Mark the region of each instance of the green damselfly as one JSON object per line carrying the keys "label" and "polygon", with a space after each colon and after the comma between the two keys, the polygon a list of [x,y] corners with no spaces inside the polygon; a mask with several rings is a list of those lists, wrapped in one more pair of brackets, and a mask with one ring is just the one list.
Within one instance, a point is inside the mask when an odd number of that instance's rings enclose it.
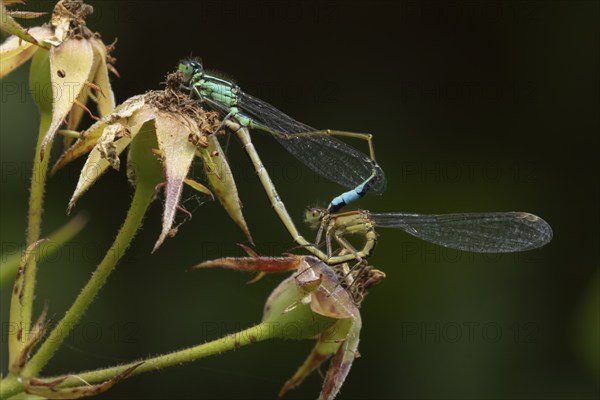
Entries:
{"label": "green damselfly", "polygon": [[[295,120],[264,101],[243,92],[235,83],[205,71],[199,60],[185,60],[180,63],[179,69],[182,73],[185,87],[193,97],[222,114],[224,121],[233,120],[242,127],[264,131],[274,136],[285,149],[320,175],[343,186],[351,189],[331,201],[328,207],[328,212],[336,212],[345,205],[356,200],[369,192],[380,194],[385,190],[386,181],[383,171],[375,160],[371,134],[326,130],[318,130]],[[356,138],[368,141],[370,156],[364,154],[334,137],[334,136]]]}

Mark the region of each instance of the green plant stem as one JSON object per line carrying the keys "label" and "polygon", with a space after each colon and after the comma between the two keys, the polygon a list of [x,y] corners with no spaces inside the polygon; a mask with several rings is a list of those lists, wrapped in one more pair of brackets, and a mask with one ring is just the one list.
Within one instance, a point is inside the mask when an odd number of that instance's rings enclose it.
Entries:
{"label": "green plant stem", "polygon": [[[40,239],[41,223],[45,186],[48,168],[48,164],[50,158],[48,153],[44,158],[40,157],[41,147],[46,131],[50,125],[52,114],[41,112],[37,144],[34,157],[30,191],[26,245],[28,246]],[[37,270],[37,262],[36,257],[31,257],[25,270],[23,286],[20,317],[20,321],[10,321],[16,326],[21,326],[23,332],[29,332],[30,330]],[[18,344],[21,348],[26,344],[23,340]]]}
{"label": "green plant stem", "polygon": [[[40,244],[36,253],[37,261],[42,261],[51,256],[83,229],[88,220],[87,213],[80,213],[73,218],[63,226],[50,235],[47,242]],[[5,285],[12,281],[21,261],[22,254],[16,253],[7,257],[5,262],[0,263],[0,285]]]}
{"label": "green plant stem", "polygon": [[125,221],[111,247],[84,288],[61,320],[42,344],[37,352],[23,369],[21,375],[25,377],[31,377],[37,375],[46,364],[63,341],[69,334],[71,329],[75,326],[106,281],[112,271],[125,252],[131,242],[142,222],[143,217],[154,195],[154,186],[142,183],[136,186],[134,196]]}
{"label": "green plant stem", "polygon": [[23,392],[24,388],[22,384],[15,375],[9,374],[0,381],[0,399],[6,399],[19,393]]}
{"label": "green plant stem", "polygon": [[[181,350],[147,359],[108,368],[75,374],[63,382],[59,387],[69,387],[81,385],[83,381],[93,384],[105,381],[115,377],[127,369],[140,364],[130,375],[136,375],[146,372],[158,370],[163,368],[197,360],[203,358],[241,347],[248,344],[277,337],[277,330],[272,322],[265,322],[239,332],[231,334],[219,339]],[[14,376],[10,375],[0,382],[0,399],[7,398],[24,390],[22,385]],[[57,378],[47,378],[52,380]]]}
{"label": "green plant stem", "polygon": [[[158,370],[167,367],[189,362],[227,351],[235,349],[248,344],[269,339],[276,337],[276,330],[273,326],[273,323],[262,323],[249,328],[206,343],[147,359],[133,362],[123,365],[77,374],[77,377],[91,383],[95,383],[104,381],[113,378],[126,369],[143,362],[140,366],[133,371],[132,376],[146,372]],[[76,378],[71,378],[63,384],[70,386],[81,384],[81,380]]]}

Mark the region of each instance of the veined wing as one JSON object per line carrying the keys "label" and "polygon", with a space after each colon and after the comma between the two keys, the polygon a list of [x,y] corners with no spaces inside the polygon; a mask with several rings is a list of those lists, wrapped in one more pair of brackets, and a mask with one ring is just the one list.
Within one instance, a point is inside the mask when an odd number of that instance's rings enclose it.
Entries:
{"label": "veined wing", "polygon": [[412,235],[430,242],[451,248],[474,252],[490,253],[514,252],[537,248],[547,244],[552,238],[552,229],[544,220],[532,214],[521,212],[497,212],[493,213],[472,213],[431,215],[425,214],[395,213],[372,213],[371,217],[377,226],[401,229]]}
{"label": "veined wing", "polygon": [[355,188],[370,177],[374,176],[369,185],[369,191],[380,194],[385,190],[386,182],[384,173],[377,163],[368,156],[343,142],[323,132],[295,120],[263,101],[250,95],[240,92],[238,96],[238,106],[241,111],[273,134],[286,150],[320,175],[347,188]]}

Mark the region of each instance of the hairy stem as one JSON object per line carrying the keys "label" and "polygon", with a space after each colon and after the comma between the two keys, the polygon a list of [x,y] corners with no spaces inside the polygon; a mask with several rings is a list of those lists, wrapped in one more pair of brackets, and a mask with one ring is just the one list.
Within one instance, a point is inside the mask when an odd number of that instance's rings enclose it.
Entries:
{"label": "hairy stem", "polygon": [[[252,327],[216,340],[170,353],[118,366],[75,374],[63,382],[59,387],[69,387],[81,385],[83,381],[93,384],[106,381],[117,376],[124,371],[136,365],[142,364],[131,372],[131,376],[189,362],[234,349],[256,342],[277,337],[277,327],[271,322],[264,322]],[[10,375],[0,382],[0,399],[6,398],[23,391],[23,386],[14,376]],[[57,378],[47,378],[52,380]]]}
{"label": "hairy stem", "polygon": [[[276,329],[272,328],[273,323],[262,323],[249,328],[206,343],[151,358],[104,369],[86,372],[76,375],[88,382],[93,383],[101,382],[116,376],[126,369],[143,362],[140,366],[133,371],[132,375],[136,375],[145,372],[153,371],[203,358],[241,347],[248,344],[269,339],[275,337]],[[65,382],[65,385],[73,386],[81,383],[81,379],[71,378]]]}
{"label": "hairy stem", "polygon": [[[48,153],[44,158],[40,157],[41,146],[46,132],[51,122],[51,114],[42,112],[41,115],[37,143],[35,153],[31,181],[30,191],[26,245],[29,246],[38,241],[40,237],[44,195],[49,160],[50,158]],[[23,332],[29,332],[30,330],[37,270],[37,262],[36,257],[30,257],[25,272],[23,283],[21,306],[21,312],[16,314],[20,316],[20,321],[10,321],[15,326],[21,326]],[[18,345],[20,347],[24,346],[25,342],[21,341]]]}
{"label": "hairy stem", "polygon": [[135,193],[125,221],[112,245],[90,279],[66,313],[22,371],[22,376],[29,377],[37,375],[69,334],[71,329],[75,326],[106,281],[112,271],[127,249],[141,224],[144,215],[154,195],[154,186],[141,183],[136,186]]}

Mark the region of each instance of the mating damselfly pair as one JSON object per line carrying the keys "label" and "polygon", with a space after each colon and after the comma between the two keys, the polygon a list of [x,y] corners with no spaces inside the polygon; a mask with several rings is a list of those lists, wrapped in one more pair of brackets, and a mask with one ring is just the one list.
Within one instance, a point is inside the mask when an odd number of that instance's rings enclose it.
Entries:
{"label": "mating damselfly pair", "polygon": [[[367,134],[329,130],[318,130],[297,121],[265,102],[245,93],[234,83],[217,75],[206,72],[199,60],[188,60],[180,62],[179,69],[183,76],[184,86],[192,98],[221,114],[223,118],[223,124],[235,133],[250,158],[273,207],[296,243],[329,264],[339,264],[355,259],[360,262],[371,254],[377,240],[375,226],[399,228],[419,238],[447,247],[476,252],[515,252],[541,247],[552,239],[552,230],[546,222],[533,214],[518,212],[471,213],[438,215],[399,213],[370,213],[365,211],[337,212],[344,206],[357,200],[368,192],[382,194],[386,185],[385,175],[375,160],[372,136]],[[251,141],[248,128],[268,132],[289,152],[317,173],[330,180],[350,189],[330,202],[327,209],[309,209],[307,223],[319,229],[315,243],[310,243],[300,235],[280,198]],[[334,137],[359,138],[368,142],[370,155],[368,156]],[[365,238],[365,245],[359,252],[344,238],[348,234],[362,234]],[[324,231],[327,248],[325,253],[318,248]],[[340,245],[339,253],[334,252],[332,245],[333,238]]]}

